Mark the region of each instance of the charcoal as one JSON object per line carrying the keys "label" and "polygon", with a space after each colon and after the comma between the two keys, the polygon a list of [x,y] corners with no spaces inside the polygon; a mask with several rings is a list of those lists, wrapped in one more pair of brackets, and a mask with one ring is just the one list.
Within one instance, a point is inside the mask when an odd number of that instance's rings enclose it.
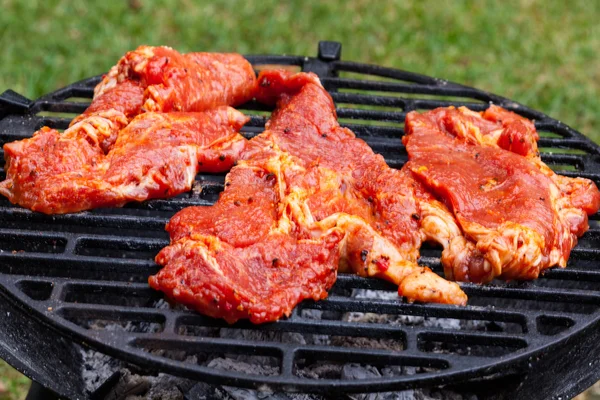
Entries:
{"label": "charcoal", "polygon": [[219,398],[217,394],[217,387],[203,382],[197,382],[188,392],[185,396],[184,395],[185,400],[210,400],[214,399]]}
{"label": "charcoal", "polygon": [[128,369],[123,369],[119,380],[106,397],[105,400],[184,400],[184,393],[189,391],[195,384],[195,383],[186,379],[175,377],[161,373],[156,376],[144,376],[133,374]]}
{"label": "charcoal", "polygon": [[124,369],[121,373],[120,379],[105,398],[105,400],[125,400],[132,396],[137,396],[142,395],[150,389],[151,385],[150,377],[144,377],[132,374],[128,370]]}
{"label": "charcoal", "polygon": [[256,363],[251,364],[246,362],[229,358],[215,358],[209,362],[207,366],[211,368],[239,372],[243,372],[249,374],[268,376],[277,375],[279,372],[279,366],[263,365]]}
{"label": "charcoal", "polygon": [[342,379],[351,380],[376,378],[381,377],[381,374],[376,367],[368,365],[364,365],[351,363],[352,364],[345,364],[342,370],[341,375]]}
{"label": "charcoal", "polygon": [[335,364],[323,362],[318,362],[299,368],[298,368],[296,372],[298,376],[313,379],[333,379],[338,378],[341,374],[343,366],[339,364]]}
{"label": "charcoal", "polygon": [[414,390],[406,390],[408,391],[396,392],[373,393],[367,394],[353,394],[348,396],[349,399],[354,400],[415,400],[417,395]]}
{"label": "charcoal", "polygon": [[[121,378],[105,399],[144,400],[164,399],[169,400],[223,399],[228,400],[249,399],[302,400],[319,400],[327,398],[319,395],[288,393],[274,393],[268,390],[256,390],[196,382],[163,374],[146,376],[132,367],[124,368],[122,363],[95,351],[84,351],[82,355],[86,364],[84,378],[91,392],[117,371],[121,370]],[[178,334],[203,337],[216,337],[246,341],[261,341],[308,345],[316,345],[388,350],[398,352],[403,350],[402,340],[390,338],[351,337],[332,335],[245,329],[209,327],[199,327],[191,325],[181,325]],[[299,316],[306,319],[338,319],[349,322],[387,324],[403,326],[418,325],[448,329],[468,329],[472,330],[503,329],[502,325],[490,328],[481,321],[462,321],[454,319],[352,312],[346,313],[308,309],[299,311]],[[279,375],[279,364],[276,358],[267,356],[235,354],[216,354],[209,356],[190,354],[183,350],[148,349],[151,354],[189,363],[198,363],[214,369],[266,376]],[[390,366],[378,367],[357,363],[335,363],[317,360],[303,366],[303,360],[298,360],[296,374],[300,377],[315,379],[332,379],[355,380],[418,374],[429,371],[426,367],[406,366]],[[351,400],[406,400],[410,399],[431,400],[443,399],[458,400],[475,398],[460,395],[448,390],[417,389],[397,392],[354,394],[341,397]],[[121,324],[110,321],[95,320],[87,322],[91,329],[157,332],[154,324]],[[354,290],[352,296],[356,298],[398,299],[396,292],[365,290]],[[173,306],[163,300],[154,303],[155,308],[168,308]],[[184,307],[174,306],[180,310]]]}
{"label": "charcoal", "polygon": [[122,362],[96,351],[92,350],[87,350],[81,349],[82,365],[81,374],[87,390],[92,393],[98,389],[102,384],[114,374],[122,368]]}
{"label": "charcoal", "polygon": [[322,319],[322,314],[324,313],[320,310],[312,309],[302,309],[299,314],[302,318],[309,319],[313,319],[318,320]]}
{"label": "charcoal", "polygon": [[262,341],[271,341],[283,343],[306,344],[306,340],[302,334],[293,332],[264,331],[256,330],[242,330],[238,329],[220,328],[220,337],[239,340]]}

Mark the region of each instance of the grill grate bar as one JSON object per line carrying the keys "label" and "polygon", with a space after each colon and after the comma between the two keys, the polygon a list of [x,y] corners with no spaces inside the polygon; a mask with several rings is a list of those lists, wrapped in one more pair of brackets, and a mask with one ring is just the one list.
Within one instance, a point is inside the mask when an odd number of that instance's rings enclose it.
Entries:
{"label": "grill grate bar", "polygon": [[548,271],[544,273],[544,278],[549,279],[558,279],[563,280],[567,279],[572,280],[579,280],[600,281],[600,270],[578,270],[573,267],[569,267],[566,269],[553,269]]}
{"label": "grill grate bar", "polygon": [[40,103],[40,111],[45,111],[61,113],[68,113],[81,114],[89,107],[89,103],[79,102],[57,101],[48,101]]}
{"label": "grill grate bar", "polygon": [[460,308],[450,306],[431,304],[426,305],[405,303],[397,301],[373,300],[369,299],[368,305],[365,305],[364,299],[348,299],[341,296],[331,295],[325,300],[315,303],[302,303],[301,310],[305,308],[343,312],[351,312],[393,314],[438,318],[471,319],[496,321],[507,322],[512,322],[523,325],[527,317],[525,313],[508,310],[496,309],[488,309],[476,306],[472,307],[468,306]]}
{"label": "grill grate bar", "polygon": [[562,290],[558,289],[548,290],[540,288],[519,288],[486,286],[482,286],[465,283],[460,283],[461,287],[466,291],[468,295],[503,297],[511,298],[528,299],[551,301],[564,301],[600,304],[600,293],[593,294],[580,290]]}
{"label": "grill grate bar", "polygon": [[[411,94],[439,95],[439,85],[419,85],[398,83],[394,82],[372,81],[368,81],[352,79],[336,78],[325,78],[321,80],[323,84],[328,90],[347,89],[355,89],[369,91],[393,92]],[[461,97],[486,101],[489,101],[489,97],[484,95],[478,90],[459,87],[448,87],[444,89],[445,96],[450,96]]]}
{"label": "grill grate bar", "polygon": [[367,105],[372,106],[379,106],[396,107],[400,109],[404,109],[408,101],[405,99],[399,97],[385,96],[379,96],[356,94],[352,93],[330,92],[331,95],[335,103]]}
{"label": "grill grate bar", "polygon": [[[116,211],[122,213],[113,215],[96,212],[86,212],[75,214],[70,214],[51,216],[51,223],[71,225],[70,224],[94,226],[111,226],[129,228],[163,230],[169,218],[138,215],[134,216],[130,215],[123,215],[123,210],[128,210],[127,208]],[[31,223],[40,222],[49,222],[46,216],[23,209],[12,207],[0,206],[0,218],[11,220],[16,217],[23,221]]]}
{"label": "grill grate bar", "polygon": [[400,122],[403,126],[406,113],[402,112],[385,112],[369,110],[365,110],[346,108],[337,108],[337,112],[338,118],[347,118],[362,119],[384,121],[395,122]]}
{"label": "grill grate bar", "polygon": [[281,376],[288,377],[293,377],[294,375],[295,364],[297,349],[289,349],[291,350],[284,351],[282,357],[280,365],[281,367]]}
{"label": "grill grate bar", "polygon": [[565,149],[578,149],[583,150],[589,153],[598,154],[599,150],[598,148],[588,143],[588,142],[576,139],[569,139],[547,138],[542,137],[538,142],[539,147],[557,147]]}
{"label": "grill grate bar", "polygon": [[445,88],[459,85],[452,84],[447,81],[418,74],[375,65],[369,65],[346,61],[333,61],[332,66],[337,72],[344,71],[389,78],[426,85],[439,85]]}

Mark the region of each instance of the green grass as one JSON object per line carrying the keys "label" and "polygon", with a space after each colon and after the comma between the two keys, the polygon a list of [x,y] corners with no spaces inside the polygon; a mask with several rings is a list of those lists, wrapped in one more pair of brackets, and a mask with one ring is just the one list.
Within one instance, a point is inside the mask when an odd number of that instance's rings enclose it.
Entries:
{"label": "green grass", "polygon": [[0,35],[1,41],[0,90],[11,88],[33,98],[77,80],[106,71],[124,52],[141,44],[168,44],[180,50],[233,51],[245,53],[288,53],[313,55],[319,39],[343,41],[343,59],[381,64],[444,78],[485,89],[514,99],[559,119],[599,141],[598,111],[600,107],[600,1],[514,1],[492,2],[460,1],[413,1],[377,2],[366,0],[346,1],[342,3],[307,0],[295,2],[246,1],[217,1],[202,5],[193,1],[144,1],[140,0],[96,2],[0,0]]}
{"label": "green grass", "polygon": [[0,362],[0,400],[15,400],[24,399],[30,384],[29,380],[4,362]]}
{"label": "green grass", "polygon": [[125,52],[141,44],[168,45],[182,51],[234,51],[244,53],[278,53],[315,55],[318,39],[343,41],[343,58],[405,69],[470,85],[508,97],[551,115],[600,142],[600,22],[600,1],[452,1],[392,1],[350,0],[338,3],[315,0],[280,2],[254,0],[234,1],[216,1],[205,4],[191,0],[173,1],[145,1],[141,0],[88,2],[45,0],[0,0],[0,92],[10,88],[33,98],[80,79],[105,72]]}

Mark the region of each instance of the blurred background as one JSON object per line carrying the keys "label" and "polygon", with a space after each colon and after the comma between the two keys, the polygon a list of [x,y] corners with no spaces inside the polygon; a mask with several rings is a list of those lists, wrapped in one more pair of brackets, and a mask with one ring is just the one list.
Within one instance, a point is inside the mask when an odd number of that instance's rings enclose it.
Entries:
{"label": "blurred background", "polygon": [[[496,2],[454,1],[392,1],[348,0],[339,3],[314,0],[279,2],[259,0],[198,2],[193,0],[169,1],[128,0],[91,2],[44,0],[0,0],[0,92],[10,88],[32,99],[78,80],[105,72],[126,52],[142,44],[171,46],[180,51],[228,51],[246,54],[261,53],[315,55],[319,40],[335,40],[343,43],[342,59],[394,67],[442,78],[483,89],[515,100],[558,119],[600,143],[600,0],[554,1],[517,0]],[[29,384],[27,379],[0,361],[0,399],[23,399]],[[600,389],[583,394],[579,399],[600,399]]]}

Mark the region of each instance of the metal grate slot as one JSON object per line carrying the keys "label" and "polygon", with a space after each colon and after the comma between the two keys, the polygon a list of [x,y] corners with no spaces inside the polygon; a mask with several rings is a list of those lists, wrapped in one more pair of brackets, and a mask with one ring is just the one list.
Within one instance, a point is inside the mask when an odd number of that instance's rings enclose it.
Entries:
{"label": "metal grate slot", "polygon": [[54,257],[52,261],[47,261],[45,255],[38,253],[25,253],[10,254],[0,253],[0,273],[7,275],[24,275],[40,277],[83,279],[103,281],[121,280],[131,282],[147,282],[148,275],[156,273],[160,268],[151,260],[125,260],[128,262],[118,262],[122,260],[109,259],[98,257],[89,257],[66,255]]}
{"label": "metal grate slot", "polygon": [[564,332],[570,328],[575,325],[575,321],[569,318],[552,316],[543,315],[536,318],[536,323],[537,331],[541,334],[547,336],[552,336],[557,335]]}
{"label": "metal grate slot", "polygon": [[[132,345],[151,355],[152,358],[164,358],[194,365],[202,365],[210,368],[235,372],[243,372],[249,375],[274,376],[280,374],[281,352],[278,348],[265,345],[256,345],[251,347],[238,344],[231,340],[225,339],[214,339],[204,342],[187,340],[185,344],[181,342],[165,339],[146,339],[138,338],[133,341]],[[230,361],[234,360],[238,361],[234,363]]]}
{"label": "metal grate slot", "polygon": [[402,99],[389,96],[373,96],[360,94],[331,92],[331,95],[336,104],[349,104],[364,105],[372,107],[388,107],[388,108],[404,110],[407,102]]}
{"label": "metal grate slot", "polygon": [[147,313],[143,314],[139,312],[130,314],[124,313],[117,313],[110,311],[103,311],[96,309],[77,309],[64,307],[56,311],[65,319],[87,330],[94,331],[127,332],[136,333],[159,333],[163,331],[165,322],[164,317],[160,314]]}
{"label": "metal grate slot", "polygon": [[168,241],[160,240],[141,240],[134,238],[121,238],[114,240],[84,238],[78,240],[74,253],[78,255],[116,258],[139,259],[149,259],[153,260],[159,250],[168,245]]}
{"label": "metal grate slot", "polygon": [[539,121],[535,121],[535,125],[536,129],[541,137],[566,138],[571,138],[575,136],[574,132],[569,128],[564,125],[560,124],[556,124]]}
{"label": "metal grate slot", "polygon": [[54,116],[45,116],[43,117],[36,117],[35,121],[35,126],[34,130],[38,130],[45,126],[62,131],[68,128],[70,123],[73,118],[71,117],[66,118],[62,117]]}
{"label": "metal grate slot", "polygon": [[92,99],[92,97],[88,97],[74,96],[73,97],[69,97],[65,99],[64,98],[64,102],[77,103],[82,103],[88,105],[91,103]]}
{"label": "metal grate slot", "polygon": [[[40,111],[34,114],[39,117],[48,117],[53,118],[68,119],[70,124],[72,119],[85,111],[86,105],[73,104],[65,105],[61,105],[61,107],[55,106],[51,103],[46,103],[42,108],[46,110]],[[59,111],[53,111],[55,110],[61,110]]]}
{"label": "metal grate slot", "polygon": [[279,359],[275,357],[267,356],[240,356],[236,354],[229,354],[225,353],[215,358],[212,358],[205,366],[219,370],[237,372],[243,372],[251,375],[270,376],[276,376],[280,374]]}
{"label": "metal grate slot", "polygon": [[568,279],[566,276],[561,279],[540,279],[533,281],[529,282],[528,285],[543,288],[571,289],[581,290],[588,291],[597,291],[599,285],[597,281],[594,280],[590,281],[585,279],[585,277],[579,277],[579,279]]}
{"label": "metal grate slot", "polygon": [[[345,70],[339,67],[336,71],[339,78],[338,80],[357,80],[366,81],[370,83],[383,82],[387,82],[398,83],[400,82],[408,84],[414,84],[414,82],[397,78],[394,78],[381,75],[373,74],[367,74]],[[332,79],[330,78],[325,78],[325,82]]]}
{"label": "metal grate slot", "polygon": [[421,100],[442,100],[466,102],[474,102],[485,103],[489,101],[478,98],[476,92],[464,88],[452,87],[447,88],[445,95],[439,96],[439,86],[435,85],[416,85],[409,83],[399,83],[398,81],[380,80],[386,78],[378,78],[375,80],[354,79],[345,77],[346,73],[342,73],[342,78],[326,78],[322,80],[323,84],[330,90],[337,90],[342,92],[371,94],[386,93],[395,96],[409,99],[413,98]]}
{"label": "metal grate slot", "polygon": [[[130,209],[118,209],[111,211],[116,215],[110,215],[110,211],[95,210],[94,212],[85,212],[73,214],[57,215],[49,217],[45,215],[14,207],[9,208],[0,206],[0,217],[4,220],[12,221],[20,223],[25,229],[29,225],[35,223],[64,225],[69,227],[76,226],[88,226],[91,230],[95,227],[105,227],[117,229],[134,229],[139,230],[139,234],[144,235],[144,231],[163,231],[168,218],[157,216],[155,212],[154,217],[142,215],[144,213],[136,213]],[[127,215],[128,210],[131,214]]]}
{"label": "metal grate slot", "polygon": [[137,307],[153,308],[162,297],[159,293],[149,288],[145,283],[141,284],[111,285],[103,285],[83,283],[69,283],[64,289],[63,299],[67,303],[78,303],[89,304],[110,305],[132,307],[139,308]]}
{"label": "metal grate slot", "polygon": [[14,254],[24,252],[47,253],[60,253],[64,252],[66,244],[66,238],[53,235],[43,235],[4,229],[0,229],[0,252],[10,252]]}
{"label": "metal grate slot", "polygon": [[448,368],[448,364],[443,360],[428,358],[412,358],[394,354],[384,350],[373,351],[369,354],[355,354],[344,352],[323,351],[323,353],[305,350],[299,352],[294,363],[293,371],[294,375],[305,378],[319,380],[325,379],[330,380],[341,380],[374,379],[393,376],[406,376],[443,371]]}
{"label": "metal grate slot", "polygon": [[499,337],[460,335],[454,336],[437,333],[423,333],[418,336],[418,347],[420,351],[431,353],[460,355],[461,356],[490,357],[500,357],[517,351],[527,347],[527,342],[520,338],[512,337]]}
{"label": "metal grate slot", "polygon": [[584,155],[589,153],[585,150],[574,148],[568,147],[564,146],[566,147],[540,147],[539,150],[542,153],[547,153],[551,155],[554,154],[571,154]]}
{"label": "metal grate slot", "polygon": [[[441,318],[402,314],[363,313],[357,312],[353,312],[343,313],[340,312],[336,313],[326,313],[318,314],[320,319],[333,320],[340,320],[351,323],[358,324],[372,324],[374,328],[380,325],[405,326],[424,326],[443,330],[491,332],[524,333],[526,332],[524,317],[519,316],[512,322],[505,322],[497,321],[492,319],[488,320],[474,318],[470,319],[467,314],[464,318]],[[310,311],[309,318],[316,310],[308,308],[303,308],[302,311]]]}
{"label": "metal grate slot", "polygon": [[510,299],[503,297],[496,297],[488,296],[484,297],[470,296],[469,304],[473,306],[490,307],[507,310],[514,309],[536,311],[534,310],[563,312],[575,314],[589,314],[596,313],[599,307],[595,304],[584,304],[578,303],[575,297],[572,302],[552,300],[553,299],[544,300]]}
{"label": "metal grate slot", "polygon": [[[436,85],[445,81],[405,71],[373,65],[368,65],[345,61],[335,61],[332,66],[335,72],[344,76],[344,73],[354,73],[359,74],[354,76],[365,80],[369,80],[387,78],[402,81],[413,84]],[[350,74],[346,74],[346,76],[352,77]]]}
{"label": "metal grate slot", "polygon": [[37,281],[27,280],[23,280],[17,283],[18,289],[22,291],[26,295],[33,300],[41,301],[48,300],[50,297],[53,289],[53,285],[51,282]]}

